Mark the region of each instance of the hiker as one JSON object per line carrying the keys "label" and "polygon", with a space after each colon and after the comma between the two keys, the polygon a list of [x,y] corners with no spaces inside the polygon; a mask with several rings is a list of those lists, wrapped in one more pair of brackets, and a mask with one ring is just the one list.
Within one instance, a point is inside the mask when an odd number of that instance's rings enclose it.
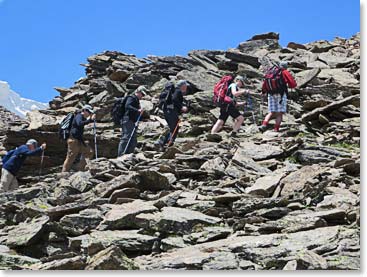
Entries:
{"label": "hiker", "polygon": [[[124,154],[134,153],[135,148],[137,144],[137,135],[134,129],[137,123],[139,116],[142,112],[141,105],[140,107],[140,102],[143,98],[149,91],[145,86],[140,86],[135,90],[133,95],[128,95],[123,103],[124,103],[124,113],[121,119],[121,125],[122,131],[121,138],[118,149],[118,156],[122,156]],[[126,148],[126,152],[124,152]]]}
{"label": "hiker", "polygon": [[234,136],[236,135],[241,126],[244,121],[244,118],[239,111],[237,107],[245,104],[245,102],[236,102],[236,98],[244,94],[250,95],[249,90],[244,90],[245,82],[245,78],[241,76],[237,76],[232,84],[230,84],[227,90],[226,96],[230,98],[232,102],[228,103],[224,102],[220,104],[220,115],[217,121],[212,128],[211,133],[213,134],[219,132],[222,128],[229,116],[231,116],[235,121],[231,135]]}
{"label": "hiker", "polygon": [[89,142],[84,140],[83,136],[84,130],[84,126],[94,122],[96,117],[92,107],[89,105],[85,105],[80,113],[77,113],[74,117],[71,126],[69,139],[68,137],[67,141],[68,149],[66,158],[64,162],[62,172],[69,172],[75,160],[80,153],[81,155],[80,160],[76,167],[77,167],[77,170],[84,171],[87,163],[86,159],[90,160],[93,156],[93,149],[89,146]]}
{"label": "hiker", "polygon": [[[285,61],[281,61],[278,67],[273,67],[267,75],[270,77],[265,76],[262,88],[262,97],[266,94],[268,95],[268,113],[259,128],[262,132],[266,130],[269,122],[273,117],[276,117],[276,122],[274,127],[274,131],[279,132],[280,127],[284,113],[286,113],[287,107],[287,100],[288,88],[294,88],[298,85],[295,80],[287,69],[289,64]],[[276,89],[272,88],[272,84],[277,87]],[[270,88],[268,83],[268,82],[270,82]],[[277,81],[277,75],[279,76]]]}
{"label": "hiker", "polygon": [[37,141],[33,139],[29,139],[24,146],[22,145],[13,150],[10,151],[3,157],[2,162],[3,162],[1,175],[0,188],[0,192],[12,191],[18,188],[18,182],[16,176],[18,172],[22,166],[27,157],[31,156],[40,155],[46,148],[46,143],[43,143],[39,148]]}
{"label": "hiker", "polygon": [[[162,151],[165,145],[170,142],[170,146],[173,144],[177,136],[179,128],[178,123],[179,125],[179,115],[183,113],[188,113],[188,107],[184,103],[184,96],[186,93],[189,85],[186,80],[179,80],[174,88],[174,89],[167,99],[166,103],[162,104],[162,108],[164,116],[169,128],[169,132],[164,135],[163,134],[155,144],[157,148]],[[167,83],[165,90],[169,89],[172,83]]]}

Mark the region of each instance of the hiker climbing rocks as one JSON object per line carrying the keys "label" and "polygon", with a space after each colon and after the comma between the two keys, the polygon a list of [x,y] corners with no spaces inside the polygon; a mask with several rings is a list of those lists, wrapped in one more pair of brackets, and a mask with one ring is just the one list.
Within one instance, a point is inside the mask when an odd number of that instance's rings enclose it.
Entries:
{"label": "hiker climbing rocks", "polygon": [[26,142],[25,146],[24,144],[10,151],[3,157],[2,162],[3,162],[1,175],[0,188],[0,192],[4,192],[14,190],[18,188],[18,182],[16,176],[18,172],[22,166],[27,157],[32,156],[40,155],[46,148],[46,143],[44,143],[38,148],[38,143],[35,139],[31,139]]}
{"label": "hiker climbing rocks", "polygon": [[270,120],[274,117],[276,117],[276,122],[274,127],[274,131],[279,132],[280,127],[284,113],[286,113],[287,105],[287,100],[288,88],[295,88],[297,84],[293,77],[287,69],[289,64],[285,61],[281,61],[279,65],[273,67],[266,73],[264,83],[263,81],[262,89],[263,97],[266,93],[268,97],[268,113],[265,117],[260,128],[261,131],[265,131]]}
{"label": "hiker climbing rocks", "polygon": [[163,110],[164,116],[169,128],[169,132],[161,136],[155,144],[161,151],[167,143],[171,146],[174,142],[177,136],[179,128],[179,114],[188,112],[188,107],[184,105],[184,96],[186,93],[189,85],[186,80],[179,80],[175,87],[171,82],[167,83],[165,88],[161,95],[160,100],[160,106]]}
{"label": "hiker climbing rocks", "polygon": [[144,86],[139,86],[134,92],[134,94],[126,96],[122,101],[122,107],[121,105],[122,112],[121,125],[122,131],[121,138],[118,149],[118,156],[125,154],[133,153],[137,144],[136,128],[139,121],[143,112],[140,105],[140,100],[150,91]]}
{"label": "hiker climbing rocks", "polygon": [[62,172],[66,172],[70,171],[75,160],[80,153],[81,155],[80,160],[77,166],[77,170],[84,171],[87,163],[86,159],[88,160],[93,157],[93,149],[89,146],[89,142],[84,140],[83,136],[84,130],[84,126],[94,122],[95,118],[95,114],[92,107],[89,105],[84,105],[81,112],[76,114],[73,119],[71,126],[69,138],[67,139],[67,143],[68,149],[66,158],[64,162]]}
{"label": "hiker climbing rocks", "polygon": [[[235,136],[240,128],[244,120],[244,118],[239,111],[237,107],[245,104],[245,102],[236,102],[236,98],[242,95],[251,93],[248,90],[244,89],[245,84],[245,80],[243,76],[238,76],[233,80],[235,81],[228,86],[222,81],[228,76],[224,76],[214,89],[214,94],[218,90],[225,89],[222,101],[220,95],[218,98],[218,105],[220,108],[220,115],[217,121],[212,128],[211,133],[213,134],[219,132],[222,128],[229,116],[233,118],[235,122],[233,128],[232,135]],[[220,92],[217,93],[220,94]]]}

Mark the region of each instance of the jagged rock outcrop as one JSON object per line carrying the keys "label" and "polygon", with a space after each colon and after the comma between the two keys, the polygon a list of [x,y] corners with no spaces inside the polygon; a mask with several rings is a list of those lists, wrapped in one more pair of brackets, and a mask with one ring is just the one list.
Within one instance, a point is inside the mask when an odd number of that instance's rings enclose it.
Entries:
{"label": "jagged rock outcrop", "polygon": [[[18,190],[0,194],[0,269],[208,269],[236,270],[261,269],[360,269],[360,33],[348,39],[337,38],[332,41],[319,41],[306,44],[291,42],[283,49],[279,44],[279,33],[269,33],[255,36],[229,50],[193,50],[185,57],[180,56],[139,58],[114,51],[106,51],[88,58],[85,77],[80,79],[70,88],[54,88],[61,94],[50,102],[50,109],[31,112],[25,121],[0,108],[0,154],[32,137],[48,143],[42,176],[38,176],[40,158],[29,159],[20,173]],[[67,150],[57,135],[58,123],[66,114],[79,108],[87,102],[97,110],[97,139],[100,157],[91,161],[87,172],[59,173]],[[256,94],[252,98],[255,122],[250,109],[244,110],[245,123],[237,137],[229,137],[230,119],[223,132],[213,135],[209,133],[219,111],[211,102],[213,84],[227,73],[248,75],[247,87]],[[256,127],[267,110],[259,94],[264,70],[279,60],[287,60],[299,84],[298,88],[289,92],[289,110],[279,133],[268,131],[260,134]],[[139,85],[146,85],[153,92],[142,103],[148,112],[139,126],[137,152],[116,159],[120,129],[111,123],[110,112],[114,99],[130,93]],[[153,144],[165,127],[162,112],[155,112],[159,94],[165,82],[186,78],[192,86],[186,98],[190,101],[190,113],[183,115],[177,143],[164,153],[155,151]],[[93,143],[93,129],[87,125],[86,136]]]}

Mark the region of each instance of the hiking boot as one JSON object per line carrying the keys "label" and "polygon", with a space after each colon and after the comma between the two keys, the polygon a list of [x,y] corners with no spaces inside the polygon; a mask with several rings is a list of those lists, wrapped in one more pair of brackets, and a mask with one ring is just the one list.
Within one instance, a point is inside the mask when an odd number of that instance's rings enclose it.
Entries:
{"label": "hiking boot", "polygon": [[262,132],[266,131],[267,127],[266,125],[261,125],[259,128],[260,131]]}
{"label": "hiking boot", "polygon": [[260,131],[263,132],[267,129],[268,121],[264,120],[263,119],[262,124],[259,128]]}

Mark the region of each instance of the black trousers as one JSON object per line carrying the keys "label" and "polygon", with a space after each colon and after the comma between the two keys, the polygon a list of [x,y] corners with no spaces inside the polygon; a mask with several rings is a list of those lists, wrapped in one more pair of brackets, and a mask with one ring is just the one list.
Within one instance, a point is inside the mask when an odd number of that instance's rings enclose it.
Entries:
{"label": "black trousers", "polygon": [[170,132],[165,136],[163,141],[162,142],[163,145],[167,144],[170,140],[172,135],[173,135],[172,139],[172,143],[174,142],[177,136],[179,127],[176,131],[175,133],[174,133],[175,130],[179,120],[179,114],[176,110],[172,109],[166,109],[165,111],[164,109],[164,114],[165,120],[166,120],[169,127]]}
{"label": "black trousers", "polygon": [[133,153],[137,144],[137,136],[136,132],[132,135],[135,125],[136,124],[127,117],[124,117],[122,121],[122,131],[121,138],[118,149],[118,156],[124,155],[124,151],[129,140],[131,136],[131,139],[129,145],[125,154]]}

